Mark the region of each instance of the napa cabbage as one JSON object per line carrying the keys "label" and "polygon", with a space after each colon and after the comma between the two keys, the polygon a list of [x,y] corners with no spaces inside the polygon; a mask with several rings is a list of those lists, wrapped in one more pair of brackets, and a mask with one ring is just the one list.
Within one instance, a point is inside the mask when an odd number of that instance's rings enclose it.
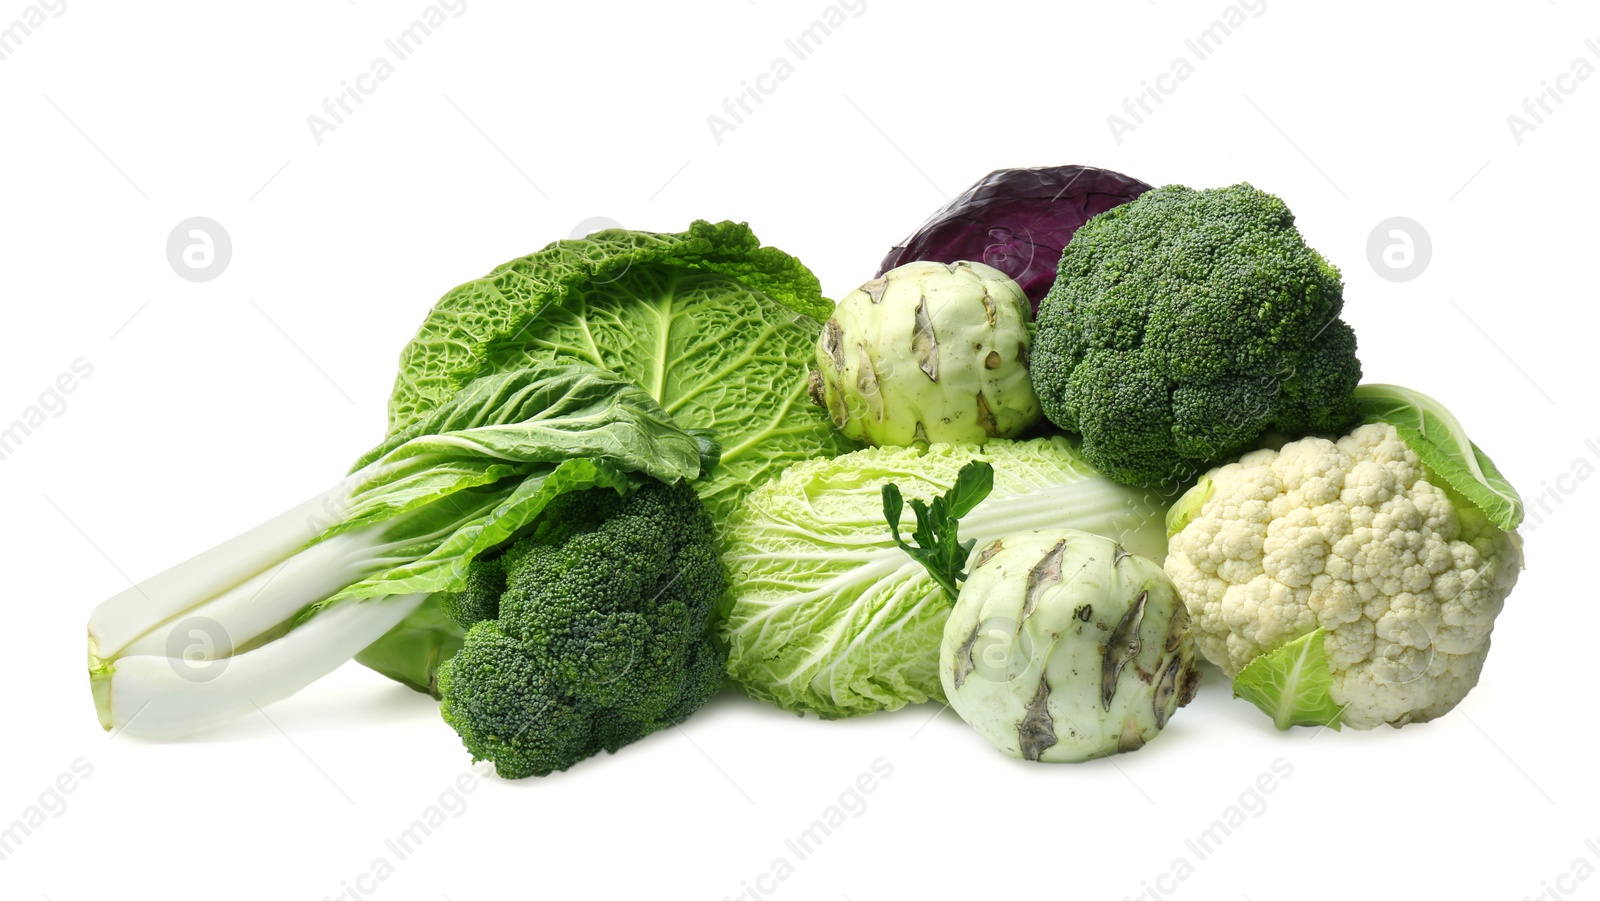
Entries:
{"label": "napa cabbage", "polygon": [[794,465],[744,498],[728,525],[723,556],[730,582],[721,634],[730,648],[729,674],[749,695],[795,712],[811,712],[834,719],[945,698],[938,672],[941,637],[953,603],[924,566],[899,547],[884,515],[883,486],[894,483],[905,497],[928,501],[950,490],[964,465],[977,460],[993,466],[993,490],[961,520],[961,538],[975,540],[978,549],[1008,534],[1033,529],[1079,529],[1117,540],[1127,551],[1161,561],[1167,548],[1164,516],[1169,499],[1154,491],[1117,484],[1090,467],[1072,441],[1060,436],[1023,441],[993,440],[981,446],[964,444],[875,448]]}

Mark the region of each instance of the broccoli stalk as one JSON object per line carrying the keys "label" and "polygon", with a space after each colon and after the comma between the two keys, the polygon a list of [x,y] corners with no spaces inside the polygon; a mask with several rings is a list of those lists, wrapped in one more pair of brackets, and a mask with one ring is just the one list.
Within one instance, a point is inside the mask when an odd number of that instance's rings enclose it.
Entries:
{"label": "broccoli stalk", "polygon": [[547,526],[518,541],[501,557],[474,562],[464,591],[446,599],[443,609],[468,629],[462,649],[441,667],[438,682],[444,719],[457,731],[475,760],[492,760],[501,777],[519,778],[562,770],[602,750],[609,752],[684,720],[715,694],[722,682],[727,653],[713,640],[714,612],[726,585],[708,514],[689,485],[648,482],[626,498],[603,490],[567,494],[552,505]]}
{"label": "broccoli stalk", "polygon": [[[154,738],[180,738],[290,695],[425,613],[432,594],[460,590],[469,561],[500,548],[537,523],[551,501],[569,492],[600,488],[615,496],[632,490],[641,473],[667,482],[694,478],[715,455],[714,445],[676,427],[649,395],[619,376],[586,366],[542,366],[478,378],[433,413],[364,456],[353,474],[333,489],[227,542],[107,600],[90,615],[88,643],[91,686],[102,726]],[[398,671],[425,674],[441,644],[431,640],[392,643],[385,658]],[[417,659],[399,659],[414,647]]]}

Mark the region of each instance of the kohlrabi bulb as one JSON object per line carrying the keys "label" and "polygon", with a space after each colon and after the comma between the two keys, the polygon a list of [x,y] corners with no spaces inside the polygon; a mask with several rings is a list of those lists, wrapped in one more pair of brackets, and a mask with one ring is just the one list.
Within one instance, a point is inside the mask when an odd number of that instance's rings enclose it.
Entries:
{"label": "kohlrabi bulb", "polygon": [[980,548],[944,629],[940,661],[941,681],[953,709],[1005,754],[1037,762],[1077,762],[1139,748],[1156,737],[1179,706],[1187,702],[1197,686],[1197,654],[1184,604],[1158,563],[1128,552],[1110,539],[1074,529],[1019,532]]}
{"label": "kohlrabi bulb", "polygon": [[1016,437],[1039,419],[1041,412],[1028,372],[1031,308],[1021,288],[1005,274],[983,263],[910,262],[864,284],[841,300],[819,337],[809,391],[814,402],[827,408],[835,426],[848,437],[878,445],[905,446],[915,443],[972,442]]}

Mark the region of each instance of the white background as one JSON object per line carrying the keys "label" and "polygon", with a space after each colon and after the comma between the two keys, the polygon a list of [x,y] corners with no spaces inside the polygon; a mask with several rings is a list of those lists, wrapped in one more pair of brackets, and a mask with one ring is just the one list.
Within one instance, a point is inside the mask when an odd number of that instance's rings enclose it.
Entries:
{"label": "white background", "polygon": [[[89,768],[60,810],[0,864],[4,898],[191,897],[323,900],[357,884],[382,900],[604,896],[721,899],[755,886],[777,898],[1068,897],[1319,898],[1600,896],[1600,880],[1568,876],[1600,830],[1593,754],[1595,505],[1600,443],[1593,398],[1597,76],[1583,81],[1518,143],[1505,118],[1600,42],[1600,16],[1575,1],[1455,4],[1267,2],[1119,143],[1105,121],[1227,7],[1209,2],[907,4],[870,0],[719,144],[705,120],[776,58],[827,4],[740,0],[689,4],[467,3],[320,145],[305,122],[426,6],[416,1],[116,4],[71,0],[0,63],[0,336],[0,425],[20,414],[79,357],[93,367],[66,405],[0,465],[7,647],[0,827],[20,814],[66,771]],[[947,198],[993,168],[1070,162],[1104,165],[1153,182],[1209,187],[1247,180],[1288,200],[1309,240],[1340,266],[1368,380],[1412,384],[1446,401],[1529,499],[1554,511],[1526,533],[1529,567],[1500,620],[1480,687],[1448,718],[1398,731],[1280,734],[1216,678],[1147,750],[1084,766],[1027,766],[996,754],[952,713],[925,706],[843,723],[798,719],[730,693],[678,729],[540,781],[481,780],[431,702],[353,665],[291,700],[201,740],[166,746],[99,731],[83,672],[83,622],[95,602],[321,490],[381,434],[396,355],[441,292],[604,215],[636,229],[679,230],[694,218],[741,220],[812,266],[835,298],[873,274],[883,252]],[[219,279],[199,285],[178,278],[164,256],[168,232],[188,216],[211,216],[232,234],[233,261]],[[853,817],[780,883],[762,874],[875,760],[892,769]],[[1367,261],[1368,233],[1391,215],[1421,222],[1434,243],[1427,271],[1405,284],[1381,279]],[[466,805],[381,883],[362,878],[384,846],[465,773]],[[1291,772],[1205,861],[1186,846],[1277,762]],[[1160,879],[1182,857],[1194,865],[1186,880]],[[27,7],[3,0],[0,29]]]}

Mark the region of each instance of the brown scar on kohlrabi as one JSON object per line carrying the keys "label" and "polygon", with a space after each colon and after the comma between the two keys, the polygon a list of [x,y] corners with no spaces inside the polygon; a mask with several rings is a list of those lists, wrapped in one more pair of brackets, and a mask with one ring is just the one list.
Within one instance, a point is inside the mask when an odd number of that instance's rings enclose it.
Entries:
{"label": "brown scar on kohlrabi", "polygon": [[1168,624],[1168,630],[1163,647],[1164,652],[1171,653],[1177,650],[1189,630],[1190,622],[1186,607],[1181,603],[1176,605]]}
{"label": "brown scar on kohlrabi", "polygon": [[973,630],[956,651],[954,663],[954,684],[957,691],[962,687],[966,679],[975,669],[972,653],[976,641],[982,629],[982,622],[974,626]]}
{"label": "brown scar on kohlrabi", "polygon": [[912,349],[921,370],[936,384],[939,380],[939,363],[937,338],[927,308],[927,299],[924,295],[919,300],[914,312],[914,329],[912,337]]}
{"label": "brown scar on kohlrabi", "polygon": [[1137,750],[1142,747],[1145,743],[1135,717],[1129,716],[1124,722],[1118,741],[1117,752],[1122,753]]}
{"label": "brown scar on kohlrabi", "polygon": [[[809,370],[807,381],[807,389],[810,400],[814,405],[827,408],[835,428],[842,429],[848,423],[848,413],[843,404],[829,405],[826,388],[827,381],[821,370]],[[829,318],[824,324],[821,340],[821,346],[836,375],[841,374],[845,367],[842,328],[835,319]]]}
{"label": "brown scar on kohlrabi", "polygon": [[1030,571],[1025,586],[1024,604],[1021,618],[1025,620],[1033,614],[1037,607],[1039,599],[1042,593],[1062,581],[1062,563],[1066,541],[1062,539],[1056,543]]}
{"label": "brown scar on kohlrabi", "polygon": [[1167,720],[1167,706],[1174,697],[1178,690],[1179,675],[1182,668],[1182,658],[1174,657],[1163,672],[1154,694],[1152,703],[1157,729],[1163,729]]}
{"label": "brown scar on kohlrabi", "polygon": [[1003,549],[1003,545],[1002,540],[997,539],[989,544],[980,552],[973,565],[973,570],[982,566]]}
{"label": "brown scar on kohlrabi", "polygon": [[977,394],[977,414],[976,421],[989,437],[999,437],[999,428],[997,420],[988,404],[986,396],[980,390]]}
{"label": "brown scar on kohlrabi", "polygon": [[1058,742],[1053,723],[1048,711],[1048,703],[1050,691],[1045,673],[1041,673],[1038,687],[1018,727],[1019,743],[1024,759],[1037,762],[1043,753]]}
{"label": "brown scar on kohlrabi", "polygon": [[1180,678],[1178,707],[1186,706],[1196,697],[1200,682],[1200,672],[1197,665],[1184,668]]}
{"label": "brown scar on kohlrabi", "polygon": [[870,351],[863,345],[858,348],[860,352],[860,371],[857,378],[857,386],[860,396],[867,399],[869,411],[875,420],[881,423],[884,419],[883,399],[879,386],[879,382]]}
{"label": "brown scar on kohlrabi", "polygon": [[[826,406],[826,394],[824,378],[820,370],[809,370],[807,381],[808,396],[812,404],[819,406]],[[835,424],[837,428],[837,421],[835,417]],[[830,415],[834,412],[830,409]]]}
{"label": "brown scar on kohlrabi", "polygon": [[1125,666],[1138,655],[1142,646],[1138,634],[1147,603],[1149,594],[1147,589],[1141,593],[1133,606],[1122,618],[1109,637],[1103,661],[1101,700],[1103,709],[1109,711],[1121,673]]}
{"label": "brown scar on kohlrabi", "polygon": [[845,364],[844,354],[842,344],[844,331],[836,319],[830,318],[824,324],[822,339],[822,348],[833,362],[836,370],[843,371]]}

